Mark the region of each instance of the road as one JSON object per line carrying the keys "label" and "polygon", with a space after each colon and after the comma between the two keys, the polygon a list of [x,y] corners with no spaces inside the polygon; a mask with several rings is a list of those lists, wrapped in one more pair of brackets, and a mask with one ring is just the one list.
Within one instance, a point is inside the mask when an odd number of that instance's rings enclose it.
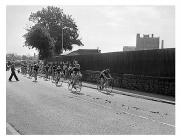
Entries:
{"label": "road", "polygon": [[68,91],[66,83],[63,83],[62,87],[57,87],[49,81],[46,81],[41,78],[38,78],[38,82],[31,82],[34,81],[20,74],[17,74],[20,80],[19,82],[11,81],[13,82],[8,82],[9,70],[6,74],[7,79],[6,86],[6,111],[7,123],[11,125],[18,132],[23,135],[40,134],[56,135],[73,134],[88,134],[92,135],[103,134],[175,134],[175,105],[158,102],[149,100],[122,95],[114,94],[108,95],[101,93],[94,89],[83,87],[81,92],[78,94]]}

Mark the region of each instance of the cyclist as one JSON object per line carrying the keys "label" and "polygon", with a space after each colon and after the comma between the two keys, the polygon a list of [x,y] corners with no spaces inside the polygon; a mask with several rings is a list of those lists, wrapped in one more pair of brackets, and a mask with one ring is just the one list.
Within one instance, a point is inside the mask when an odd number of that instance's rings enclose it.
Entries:
{"label": "cyclist", "polygon": [[62,72],[61,66],[59,65],[56,70],[56,83],[57,85],[59,81],[61,76]]}
{"label": "cyclist", "polygon": [[30,79],[31,76],[31,64],[28,64],[28,73]]}
{"label": "cyclist", "polygon": [[59,63],[60,68],[63,70],[63,62],[61,60]]}
{"label": "cyclist", "polygon": [[45,78],[48,79],[48,73],[49,65],[47,63],[44,67],[45,73]]}
{"label": "cyclist", "polygon": [[106,69],[100,72],[100,74],[99,79],[100,77],[100,86],[101,84],[100,89],[102,89],[104,84],[106,83],[108,79],[112,79],[112,77],[110,73],[110,70],[108,69]]}
{"label": "cyclist", "polygon": [[39,67],[38,64],[35,63],[34,66],[34,76],[35,80],[33,81],[37,81],[37,76]]}
{"label": "cyclist", "polygon": [[71,78],[72,70],[73,68],[71,63],[70,62],[68,69],[68,74],[69,78]]}
{"label": "cyclist", "polygon": [[55,64],[52,66],[52,80],[55,80],[55,75],[57,67]]}
{"label": "cyclist", "polygon": [[40,77],[42,77],[43,71],[43,64],[41,63],[39,63],[39,67],[38,72]]}
{"label": "cyclist", "polygon": [[53,64],[49,65],[48,72],[48,78],[49,80],[52,72],[52,65]]}
{"label": "cyclist", "polygon": [[74,60],[73,65],[74,63],[74,67],[72,69],[72,87],[74,88],[76,87],[74,87],[77,82],[79,81],[82,76],[81,72],[80,71],[80,65],[79,65],[77,60]]}
{"label": "cyclist", "polygon": [[34,69],[33,71],[34,68],[34,65],[32,63],[31,65],[31,72],[30,76],[32,77]]}
{"label": "cyclist", "polygon": [[26,75],[27,73],[27,64],[25,64],[21,67],[23,67],[23,74]]}
{"label": "cyclist", "polygon": [[21,72],[24,76],[25,72],[24,65],[25,64],[21,63]]}
{"label": "cyclist", "polygon": [[65,80],[67,77],[68,65],[67,67],[68,64],[67,63],[63,63],[63,72]]}

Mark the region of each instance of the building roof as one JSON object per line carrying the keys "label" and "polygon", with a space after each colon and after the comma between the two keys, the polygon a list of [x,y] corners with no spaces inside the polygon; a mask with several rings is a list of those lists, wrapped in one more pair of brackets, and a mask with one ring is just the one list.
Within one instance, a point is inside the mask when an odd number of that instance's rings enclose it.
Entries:
{"label": "building roof", "polygon": [[136,47],[137,46],[124,46],[123,49],[123,51],[135,51]]}
{"label": "building roof", "polygon": [[67,56],[78,55],[82,55],[93,54],[97,54],[101,52],[100,50],[96,49],[79,49],[77,50],[72,52],[66,55],[69,55]]}

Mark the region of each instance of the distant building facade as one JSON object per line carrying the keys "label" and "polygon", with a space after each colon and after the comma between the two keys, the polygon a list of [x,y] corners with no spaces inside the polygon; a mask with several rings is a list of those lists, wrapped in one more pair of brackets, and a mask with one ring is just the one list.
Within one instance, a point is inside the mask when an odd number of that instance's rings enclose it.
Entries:
{"label": "distant building facade", "polygon": [[135,51],[136,47],[134,46],[124,46],[123,49],[123,51]]}
{"label": "distant building facade", "polygon": [[146,50],[155,49],[159,49],[159,37],[154,37],[153,33],[151,36],[151,37],[148,35],[143,35],[143,37],[140,37],[140,34],[137,34],[136,41],[136,50]]}
{"label": "distant building facade", "polygon": [[77,50],[67,54],[67,56],[80,55],[84,55],[93,54],[97,54],[101,53],[101,50],[97,49],[79,49]]}

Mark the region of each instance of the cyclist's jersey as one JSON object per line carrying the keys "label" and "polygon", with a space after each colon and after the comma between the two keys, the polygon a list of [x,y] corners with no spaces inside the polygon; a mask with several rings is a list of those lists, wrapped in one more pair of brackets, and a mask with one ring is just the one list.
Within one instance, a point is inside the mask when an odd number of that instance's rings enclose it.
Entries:
{"label": "cyclist's jersey", "polygon": [[100,78],[104,78],[104,74],[106,77],[110,77],[109,72],[108,72],[105,70],[103,70],[100,74]]}
{"label": "cyclist's jersey", "polygon": [[37,72],[39,68],[39,66],[38,65],[34,65],[34,70]]}
{"label": "cyclist's jersey", "polygon": [[67,70],[68,69],[67,65],[63,65],[63,70]]}
{"label": "cyclist's jersey", "polygon": [[63,64],[61,64],[59,65],[62,70],[63,68]]}
{"label": "cyclist's jersey", "polygon": [[50,66],[48,70],[48,71],[50,74],[52,70],[52,66]]}
{"label": "cyclist's jersey", "polygon": [[62,70],[61,68],[57,68],[56,70],[57,74],[60,74]]}
{"label": "cyclist's jersey", "polygon": [[75,67],[71,68],[73,69],[71,70],[75,72],[76,75],[80,70],[80,65],[79,64],[75,64]]}
{"label": "cyclist's jersey", "polygon": [[56,71],[57,67],[55,64],[52,68],[54,72]]}

